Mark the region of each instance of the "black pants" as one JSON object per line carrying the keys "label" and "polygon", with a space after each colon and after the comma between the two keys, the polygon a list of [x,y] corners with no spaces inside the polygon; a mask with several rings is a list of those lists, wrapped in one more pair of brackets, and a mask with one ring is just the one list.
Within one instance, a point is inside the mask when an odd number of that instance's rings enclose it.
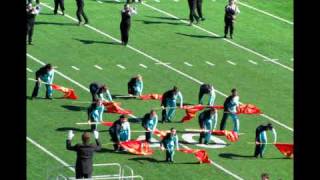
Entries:
{"label": "black pants", "polygon": [[[254,156],[257,157],[260,155],[260,157],[262,157],[261,146],[261,144],[256,144],[255,147]],[[260,142],[259,140],[258,142]]]}
{"label": "black pants", "polygon": [[120,142],[116,135],[116,133],[110,130],[109,129],[109,134],[111,137],[111,141],[114,142],[113,146],[115,151],[118,150],[120,150],[120,145],[117,144]]}
{"label": "black pants", "polygon": [[189,10],[189,19],[191,23],[194,21],[194,17],[195,18],[197,22],[199,19],[200,18],[196,15],[195,11],[196,5],[197,7],[196,2],[197,4],[196,0],[188,0]]}
{"label": "black pants", "polygon": [[145,132],[146,141],[149,142],[151,141],[151,132]]}
{"label": "black pants", "polygon": [[[40,82],[36,82],[35,85],[35,86],[32,93],[32,97],[37,97],[40,89]],[[46,98],[47,98],[51,97],[49,96],[49,92],[48,89],[46,89]],[[47,88],[47,86],[45,87]]]}
{"label": "black pants", "polygon": [[92,176],[92,173],[84,173],[81,171],[76,169],[76,179],[89,178],[93,177]]}
{"label": "black pants", "polygon": [[228,30],[230,32],[230,36],[234,35],[233,34],[234,26],[233,20],[230,18],[225,18],[225,24],[224,31],[225,37],[228,33]]}
{"label": "black pants", "polygon": [[205,136],[205,133],[204,132],[200,132],[199,143],[199,144],[203,144],[204,143],[203,140]]}
{"label": "black pants", "polygon": [[[166,109],[163,109],[162,112],[162,123],[166,121],[167,121],[167,114]],[[166,107],[165,106],[165,108],[166,108]]]}
{"label": "black pants", "polygon": [[[135,1],[133,0],[127,0],[127,3],[133,3]],[[142,0],[139,0],[140,3]]]}
{"label": "black pants", "polygon": [[34,26],[34,22],[30,22],[28,23],[27,24],[27,39],[28,43],[31,43],[32,41],[33,32]]}
{"label": "black pants", "polygon": [[126,45],[128,42],[129,36],[130,24],[125,23],[121,23],[120,26],[121,36],[121,40],[124,45]]}
{"label": "black pants", "polygon": [[60,7],[60,9],[63,13],[65,9],[64,6],[64,0],[54,0],[54,5],[55,3],[54,10],[54,14],[57,14],[58,8],[59,5]]}
{"label": "black pants", "polygon": [[92,96],[92,101],[95,101],[96,100],[95,93],[96,92],[98,88],[98,84],[94,83],[93,83],[89,85],[89,89]]}
{"label": "black pants", "polygon": [[83,10],[83,7],[79,7],[78,6],[77,11],[76,13],[77,17],[79,23],[83,21],[82,20],[81,15],[84,19],[86,24],[87,23],[89,22],[88,19]]}
{"label": "black pants", "polygon": [[[39,4],[40,2],[40,0],[36,0],[36,4]],[[32,3],[33,0],[28,0],[28,3]]]}
{"label": "black pants", "polygon": [[196,9],[199,17],[202,18],[203,18],[202,11],[202,0],[197,0],[197,4]]}
{"label": "black pants", "polygon": [[229,113],[223,113],[223,115],[220,126],[220,130],[225,130],[226,126],[226,122],[229,115]]}

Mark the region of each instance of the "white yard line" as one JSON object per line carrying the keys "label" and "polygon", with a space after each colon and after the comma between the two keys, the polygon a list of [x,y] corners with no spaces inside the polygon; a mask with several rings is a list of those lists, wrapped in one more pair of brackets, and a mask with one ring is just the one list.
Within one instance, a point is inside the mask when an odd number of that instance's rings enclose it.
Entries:
{"label": "white yard line", "polygon": [[[81,88],[88,92],[90,92],[89,89],[82,85],[78,82],[74,80],[69,77],[58,71],[55,71],[56,73],[73,83],[77,85]],[[64,165],[68,166],[66,165],[69,165],[54,155],[44,148],[38,144],[39,145],[35,145],[44,151]],[[42,65],[46,64],[45,63],[36,58],[29,54],[27,54],[28,57]],[[219,168],[228,174],[234,177],[237,177],[237,179],[242,180],[242,178],[241,178],[227,170],[228,169],[222,168],[224,169]],[[137,118],[137,117],[131,114],[128,116],[134,117],[132,118]],[[223,167],[217,164],[218,166],[214,165],[217,167]],[[188,147],[182,144],[180,145],[184,146],[189,149]],[[29,142],[31,140],[30,138]],[[69,170],[71,168],[70,166]],[[74,171],[74,169],[71,170]],[[27,138],[28,140],[28,137]]]}
{"label": "white yard line", "polygon": [[[240,180],[244,180],[244,179],[235,174],[230,171],[226,169],[220,165],[214,162],[209,163],[213,165],[214,165],[214,166],[228,174],[235,178],[235,179]],[[178,144],[186,149],[190,149],[189,147],[183,144],[180,143]]]}
{"label": "white yard line", "polygon": [[[223,39],[223,40],[237,47],[247,51],[263,58],[275,64],[288,70],[293,72],[294,71],[293,68],[290,67],[275,61],[268,57],[248,48],[238,44],[228,39],[224,38]],[[189,22],[181,19],[174,15],[162,10],[150,5],[145,3],[146,2],[142,2],[143,5],[161,13],[162,13],[168,16],[178,20],[181,22],[186,23],[184,24],[189,24]],[[192,26],[198,29],[208,33],[216,37],[221,37],[221,36],[205,29],[197,25],[193,24]]]}
{"label": "white yard line", "polygon": [[103,3],[101,1],[97,1],[99,3]]}
{"label": "white yard line", "polygon": [[235,65],[237,64],[231,61],[227,60],[228,63],[234,65]]}
{"label": "white yard line", "polygon": [[158,62],[154,64],[159,65],[167,64],[165,65],[168,65],[172,63],[164,62]]}
{"label": "white yard line", "polygon": [[74,168],[70,167],[69,164],[68,164],[64,161],[45,148],[30,138],[28,137],[26,137],[28,141],[40,149],[53,158],[62,164],[62,165],[67,166],[69,167],[67,168],[73,172],[75,172]]}
{"label": "white yard line", "polygon": [[27,68],[26,67],[27,71],[32,72],[33,72],[31,69]]}
{"label": "white yard line", "polygon": [[138,65],[144,68],[147,68],[147,66],[143,64],[140,64]]}
{"label": "white yard line", "polygon": [[115,65],[122,69],[127,69],[125,67],[120,64]]}
{"label": "white yard line", "polygon": [[100,70],[103,70],[103,68],[97,65],[95,65],[93,66]]}
{"label": "white yard line", "polygon": [[160,0],[153,0],[156,2],[160,2]]}
{"label": "white yard line", "polygon": [[187,62],[184,62],[184,64],[190,67],[194,66],[193,65]]}
{"label": "white yard line", "polygon": [[249,62],[256,65],[259,63],[256,62],[251,60],[247,61]]}
{"label": "white yard line", "polygon": [[291,25],[293,25],[293,22],[280,17],[267,12],[254,7],[249,5],[245,3],[243,3],[239,1],[237,1],[237,3],[243,6],[256,11],[264,14],[279,20],[283,22],[287,23]]}
{"label": "white yard line", "polygon": [[[139,50],[135,48],[130,45],[127,45],[128,48],[148,58],[153,61],[162,65],[169,69],[170,69],[187,78],[201,85],[203,82],[181,71],[159,60]],[[85,26],[97,32],[98,33],[103,35],[115,41],[120,43],[120,40],[117,39],[112,36],[101,31],[87,24]],[[293,132],[293,129],[276,120],[275,119],[263,114],[260,115],[287,129]],[[216,92],[221,95],[225,97],[229,97],[227,95],[216,89],[215,90]],[[78,21],[74,18],[66,14],[65,13],[65,17],[68,17],[76,22]],[[47,5],[42,3],[42,4],[50,9],[54,9],[53,8]]]}
{"label": "white yard line", "polygon": [[80,69],[74,66],[71,66],[72,68],[78,71],[80,70]]}
{"label": "white yard line", "polygon": [[206,61],[207,64],[211,66],[212,66],[216,65],[208,61]]}

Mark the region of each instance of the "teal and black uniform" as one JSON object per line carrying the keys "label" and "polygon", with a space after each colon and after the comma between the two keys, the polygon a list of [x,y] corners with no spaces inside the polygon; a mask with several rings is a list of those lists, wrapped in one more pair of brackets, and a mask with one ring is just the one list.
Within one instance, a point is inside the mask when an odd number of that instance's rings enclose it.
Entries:
{"label": "teal and black uniform", "polygon": [[261,144],[256,144],[255,149],[254,155],[256,158],[260,155],[261,158],[263,158],[263,155],[265,151],[267,141],[267,137],[266,132],[267,130],[271,130],[273,134],[274,142],[275,143],[277,138],[277,134],[275,130],[272,126],[273,125],[267,124],[269,125],[261,125],[256,128],[255,139],[256,143],[257,142]]}
{"label": "teal and black uniform", "polygon": [[[46,83],[46,97],[47,99],[51,99],[52,98],[53,90],[51,86],[52,83],[54,78],[54,71],[53,69],[49,70],[48,67],[48,65],[41,67],[40,69],[36,71],[36,80],[40,79],[39,78],[44,82]],[[32,94],[32,98],[37,97],[39,92],[40,86],[41,88],[41,83],[37,81],[36,83]]]}
{"label": "teal and black uniform", "polygon": [[[152,117],[151,114],[152,113],[148,113],[146,114],[145,114],[142,120],[142,125],[145,129],[148,132],[145,132],[146,141],[150,143],[150,140],[152,136],[152,133],[156,128],[158,121],[158,116],[156,115]],[[149,130],[151,131],[148,131]]]}
{"label": "teal and black uniform", "polygon": [[162,97],[161,106],[164,106],[165,109],[162,112],[162,122],[166,121],[171,122],[174,116],[176,109],[176,102],[178,98],[180,101],[180,107],[184,106],[183,105],[183,97],[180,91],[176,92],[172,89],[164,93]]}
{"label": "teal and black uniform", "polygon": [[[102,119],[104,110],[105,109],[103,105],[99,106],[95,103],[92,103],[90,107],[89,107],[87,111],[88,116],[88,120],[89,118],[91,122],[100,122],[104,120]],[[92,123],[91,128],[92,131],[97,130],[97,124],[93,124]]]}
{"label": "teal and black uniform", "polygon": [[167,135],[161,142],[164,147],[166,151],[166,161],[169,162],[174,162],[173,158],[175,150],[175,149],[179,149],[179,143],[178,136],[176,135],[172,135],[171,133],[167,133]]}
{"label": "teal and black uniform", "polygon": [[211,115],[211,109],[207,110],[206,110],[199,114],[199,122],[200,128],[205,130],[205,132],[201,132],[200,134],[199,143],[202,144],[204,138],[204,144],[208,144],[210,140],[212,132],[211,134],[211,131],[216,127],[218,115],[217,111],[216,110],[215,114]]}

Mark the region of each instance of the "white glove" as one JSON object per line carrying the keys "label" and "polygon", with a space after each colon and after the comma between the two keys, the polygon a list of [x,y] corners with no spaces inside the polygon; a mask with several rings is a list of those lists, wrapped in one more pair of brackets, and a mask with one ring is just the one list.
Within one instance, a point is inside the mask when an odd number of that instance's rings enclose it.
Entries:
{"label": "white glove", "polygon": [[69,140],[73,140],[71,139],[75,136],[74,135],[72,130],[69,130],[67,139]]}
{"label": "white glove", "polygon": [[94,133],[95,140],[96,139],[100,138],[99,137],[99,132],[95,130],[93,133]]}

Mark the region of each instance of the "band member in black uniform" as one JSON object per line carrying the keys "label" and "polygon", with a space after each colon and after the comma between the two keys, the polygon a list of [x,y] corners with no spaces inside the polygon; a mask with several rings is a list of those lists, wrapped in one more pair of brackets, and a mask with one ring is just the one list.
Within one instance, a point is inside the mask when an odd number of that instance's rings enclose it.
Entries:
{"label": "band member in black uniform", "polygon": [[94,135],[96,143],[96,145],[90,144],[89,145],[90,139],[90,133],[86,132],[83,133],[82,138],[82,144],[79,143],[73,146],[71,145],[71,141],[74,135],[72,131],[69,131],[68,136],[66,142],[66,148],[69,150],[78,152],[77,153],[77,157],[75,171],[76,169],[76,179],[89,178],[93,177],[92,176],[93,168],[93,163],[92,159],[94,154],[94,152],[102,150],[101,149],[101,145],[98,139],[99,134],[98,131],[94,131]]}
{"label": "band member in black uniform", "polygon": [[133,14],[137,14],[136,8],[133,8],[128,5],[130,4],[126,4],[125,3],[124,8],[121,12],[121,17],[122,17],[120,25],[121,37],[122,46],[123,45],[127,45],[129,37],[129,32],[131,24],[131,17]]}
{"label": "band member in black uniform", "polygon": [[55,7],[54,8],[54,14],[57,14],[58,8],[59,5],[60,7],[61,12],[62,10],[62,15],[64,15],[64,9],[65,11],[64,4],[64,0],[54,0]]}
{"label": "band member in black uniform", "polygon": [[202,10],[202,4],[203,0],[197,0],[197,4],[196,8],[198,15],[202,22],[203,21],[206,19],[203,17]]}
{"label": "band member in black uniform", "polygon": [[34,26],[35,22],[35,18],[36,16],[39,12],[39,8],[38,6],[34,7],[33,8],[31,3],[30,3],[26,5],[28,6],[26,8],[27,24],[27,40],[29,45],[32,45],[32,39]]}
{"label": "band member in black uniform", "polygon": [[230,28],[230,37],[232,40],[233,36],[232,38],[234,28],[234,24],[236,17],[235,15],[239,13],[240,13],[240,11],[237,6],[235,2],[235,0],[229,0],[229,4],[226,6],[225,7],[225,15],[224,20],[225,22],[224,35],[225,33],[224,38],[227,38],[227,35]]}
{"label": "band member in black uniform", "polygon": [[188,25],[192,25],[193,21],[194,23],[194,17],[197,23],[199,22],[199,18],[195,11],[195,10],[197,6],[197,0],[188,0],[189,10],[189,16],[190,24]]}
{"label": "band member in black uniform", "polygon": [[82,19],[81,16],[84,18],[85,22],[84,24],[88,24],[89,22],[88,18],[87,17],[84,12],[84,0],[76,0],[77,6],[77,11],[76,13],[78,21],[78,25],[82,25],[81,24]]}

